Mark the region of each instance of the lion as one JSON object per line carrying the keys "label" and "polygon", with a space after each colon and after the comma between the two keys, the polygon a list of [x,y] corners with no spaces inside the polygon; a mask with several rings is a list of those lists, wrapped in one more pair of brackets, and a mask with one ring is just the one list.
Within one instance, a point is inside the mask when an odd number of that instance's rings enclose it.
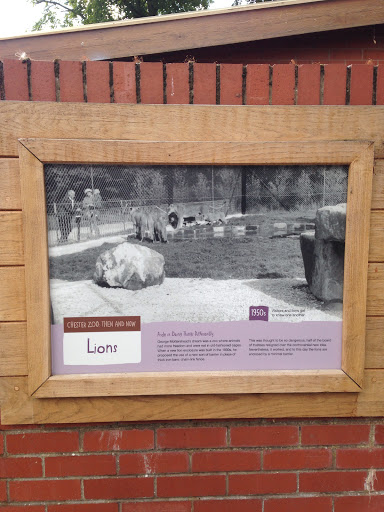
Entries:
{"label": "lion", "polygon": [[154,220],[151,214],[145,211],[140,207],[130,207],[130,214],[135,227],[136,233],[136,238],[142,242],[147,234],[147,238],[153,242],[154,240]]}
{"label": "lion", "polygon": [[155,208],[151,213],[153,219],[154,227],[154,241],[157,241],[165,243],[167,242],[167,232],[166,228],[167,224],[167,218],[166,213],[159,209],[160,208]]}

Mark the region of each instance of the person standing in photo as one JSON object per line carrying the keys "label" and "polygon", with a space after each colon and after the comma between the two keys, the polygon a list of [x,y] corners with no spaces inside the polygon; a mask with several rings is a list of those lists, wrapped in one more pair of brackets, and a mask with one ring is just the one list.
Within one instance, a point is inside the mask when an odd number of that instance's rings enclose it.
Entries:
{"label": "person standing in photo", "polygon": [[91,237],[98,234],[99,231],[97,225],[96,221],[95,208],[95,203],[94,196],[91,189],[88,188],[84,190],[85,196],[82,203],[83,210],[85,218],[88,224],[90,230],[89,235]]}
{"label": "person standing in photo", "polygon": [[58,221],[60,232],[60,238],[59,243],[65,243],[68,241],[68,237],[72,230],[72,218],[74,213],[75,207],[75,192],[69,189],[63,201],[59,205],[58,217]]}
{"label": "person standing in photo", "polygon": [[100,222],[100,218],[102,206],[102,198],[99,189],[94,189],[93,197],[95,210],[94,209],[95,223],[96,229],[96,233],[99,237],[99,228],[98,226]]}

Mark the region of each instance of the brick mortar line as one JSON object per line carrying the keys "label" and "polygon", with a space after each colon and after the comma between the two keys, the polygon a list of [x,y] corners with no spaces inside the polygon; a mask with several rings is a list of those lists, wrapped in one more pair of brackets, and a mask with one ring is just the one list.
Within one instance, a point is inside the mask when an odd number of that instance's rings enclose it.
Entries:
{"label": "brick mortar line", "polygon": [[182,496],[160,497],[155,498],[151,497],[100,499],[68,500],[37,501],[14,501],[2,502],[1,505],[23,506],[29,505],[38,506],[74,505],[97,504],[134,503],[143,503],[184,502],[206,501],[243,500],[252,500],[256,499],[266,501],[285,498],[290,499],[320,498],[323,497],[342,498],[347,496],[354,497],[377,496],[384,496],[384,491],[376,492],[371,492],[365,491],[363,494],[358,491],[349,491],[345,493],[335,492],[337,493],[325,493],[307,492],[299,493],[295,492],[289,493],[286,492],[278,494],[248,494],[230,495]]}
{"label": "brick mortar line", "polygon": [[71,450],[64,452],[31,452],[8,453],[5,448],[2,456],[0,456],[0,461],[2,457],[11,459],[45,457],[51,458],[56,457],[79,457],[107,455],[142,454],[183,453],[187,452],[192,454],[197,453],[219,453],[223,452],[229,454],[235,452],[263,451],[267,452],[278,451],[294,452],[292,451],[305,452],[311,450],[367,450],[372,451],[373,449],[380,450],[384,450],[384,445],[372,444],[369,440],[364,444],[354,445],[336,445],[332,444],[324,445],[286,445],[280,446],[274,445],[252,446],[243,446],[239,447],[235,446],[209,447],[195,447],[155,448],[123,449],[92,451]]}
{"label": "brick mortar line", "polygon": [[174,478],[194,477],[199,476],[203,477],[222,476],[249,476],[272,475],[286,475],[295,474],[299,475],[303,474],[340,473],[354,474],[355,473],[367,473],[371,468],[354,468],[340,469],[336,470],[329,468],[308,469],[294,468],[290,470],[277,468],[269,470],[252,470],[246,471],[226,470],[193,472],[159,473],[112,474],[96,475],[71,475],[55,476],[23,477],[6,477],[2,479],[8,482],[35,482],[75,480],[93,480],[110,479],[115,480],[123,478],[132,479],[136,479],[155,478],[159,477]]}

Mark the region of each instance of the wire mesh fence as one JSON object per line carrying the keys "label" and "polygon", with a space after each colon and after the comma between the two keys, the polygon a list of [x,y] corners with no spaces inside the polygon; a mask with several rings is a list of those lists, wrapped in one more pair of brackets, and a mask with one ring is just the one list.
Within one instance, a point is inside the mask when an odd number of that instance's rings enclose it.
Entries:
{"label": "wire mesh fence", "polygon": [[348,168],[343,166],[143,166],[93,165],[50,165],[45,165],[46,204],[48,219],[48,245],[72,243],[116,234],[133,233],[134,229],[130,213],[131,207],[157,208],[166,214],[171,204],[183,204],[185,215],[194,214],[198,211],[222,212],[227,216],[238,214],[254,214],[272,211],[310,211],[323,206],[346,202]]}

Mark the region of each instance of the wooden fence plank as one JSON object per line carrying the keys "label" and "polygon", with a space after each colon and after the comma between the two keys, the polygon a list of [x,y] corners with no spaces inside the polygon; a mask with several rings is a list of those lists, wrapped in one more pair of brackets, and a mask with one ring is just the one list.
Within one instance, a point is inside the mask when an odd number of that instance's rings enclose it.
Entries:
{"label": "wooden fence plank", "polygon": [[247,66],[246,87],[246,105],[269,105],[269,82],[270,66],[267,64],[250,64]]}
{"label": "wooden fence plank", "polygon": [[384,315],[384,263],[370,263],[368,266],[368,278],[367,301],[367,316],[380,316]]}
{"label": "wooden fence plank", "polygon": [[18,159],[0,159],[0,179],[1,183],[0,190],[0,210],[21,210],[20,180],[19,165]]}
{"label": "wooden fence plank", "polygon": [[5,100],[29,101],[29,95],[27,71],[27,62],[13,59],[4,59],[3,64],[4,82]]}
{"label": "wooden fence plank", "polygon": [[350,99],[350,105],[372,105],[373,91],[373,65],[365,64],[353,64],[351,67]]}
{"label": "wooden fence plank", "polygon": [[273,66],[272,93],[272,105],[294,105],[295,97],[295,64],[277,64]]}
{"label": "wooden fence plank", "polygon": [[366,323],[366,351],[365,368],[384,368],[384,317],[368,317]]}
{"label": "wooden fence plank", "polygon": [[371,262],[384,262],[384,211],[371,211],[370,233],[370,237],[369,260]]}
{"label": "wooden fence plank", "polygon": [[176,63],[166,64],[166,94],[167,104],[189,104],[189,64],[188,62],[186,63]]}
{"label": "wooden fence plank", "polygon": [[216,63],[193,63],[194,77],[193,87],[194,97],[193,104],[199,104],[212,105],[216,104]]}
{"label": "wooden fence plank", "polygon": [[24,264],[23,239],[23,235],[22,216],[21,212],[0,212],[0,265],[20,265]]}
{"label": "wooden fence plank", "polygon": [[136,84],[135,62],[113,62],[113,77],[114,99],[114,103],[137,103]]}
{"label": "wooden fence plank", "polygon": [[272,418],[304,417],[350,417],[384,415],[384,370],[366,370],[363,387],[361,393],[284,394],[268,395],[198,395],[145,397],[115,397],[63,399],[37,399],[28,397],[26,377],[3,377],[0,382],[0,399],[2,403],[1,419],[2,424],[55,423],[79,423],[129,421],[179,420],[183,419],[252,418],[257,417]]}
{"label": "wooden fence plank", "polygon": [[243,68],[242,64],[220,64],[220,105],[242,105],[242,78]]}
{"label": "wooden fence plank", "polygon": [[27,366],[27,352],[26,329],[26,322],[15,322],[1,323],[0,321],[0,376],[6,376],[27,375],[28,371]]}
{"label": "wooden fence plank", "polygon": [[140,65],[140,91],[141,103],[146,104],[163,104],[163,63],[142,62]]}
{"label": "wooden fence plank", "polygon": [[110,87],[109,66],[109,62],[86,62],[87,101],[91,103],[110,103]]}
{"label": "wooden fence plank", "polygon": [[346,105],[346,87],[347,69],[345,64],[326,64],[324,67],[324,82],[323,101],[323,105]]}
{"label": "wooden fence plank", "polygon": [[320,64],[304,64],[298,66],[298,88],[297,105],[320,105]]}
{"label": "wooden fence plank", "polygon": [[379,105],[384,105],[384,65],[382,64],[378,66],[377,71],[377,75],[376,94],[376,104]]}
{"label": "wooden fence plank", "polygon": [[37,399],[28,397],[26,377],[6,377],[1,379],[0,384],[3,388],[4,399],[1,412],[1,424],[48,423],[75,423],[156,420],[238,418],[267,417],[297,417],[298,411],[302,417],[330,416],[336,417],[351,416],[355,414],[357,398],[355,393],[292,394],[260,395],[197,395],[146,397],[115,397],[48,399]]}
{"label": "wooden fence plank", "polygon": [[[200,105],[169,105],[165,107],[161,105],[87,104],[36,103],[31,102],[20,103],[2,101],[0,105],[0,156],[17,156],[17,138],[39,137],[46,138],[65,138],[70,133],[73,138],[153,140],[207,140],[207,131],[212,140],[251,141],[289,140],[293,141],[308,140],[375,140],[376,159],[384,155],[383,131],[384,121],[384,107],[350,106],[342,108],[307,106],[295,107],[277,106],[272,109],[267,106],[251,106],[247,109],[230,106],[215,107]],[[104,121],[106,117],[110,115],[108,124]]]}
{"label": "wooden fence plank", "polygon": [[31,85],[32,101],[56,101],[56,83],[54,66],[54,62],[44,61],[31,61]]}
{"label": "wooden fence plank", "polygon": [[84,102],[83,72],[82,71],[82,62],[74,61],[61,61],[59,69],[60,97],[60,102]]}
{"label": "wooden fence plank", "polygon": [[25,292],[24,267],[0,267],[0,282],[2,283],[0,289],[0,321],[26,321],[26,301]]}

